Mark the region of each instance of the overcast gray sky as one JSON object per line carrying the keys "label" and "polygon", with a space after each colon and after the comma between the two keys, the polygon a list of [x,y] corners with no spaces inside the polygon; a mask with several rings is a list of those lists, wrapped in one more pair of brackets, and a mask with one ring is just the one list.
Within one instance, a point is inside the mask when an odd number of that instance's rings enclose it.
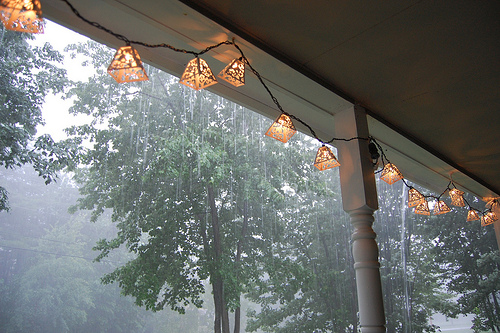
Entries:
{"label": "overcast gray sky", "polygon": [[[38,128],[38,135],[45,134],[50,134],[54,140],[58,141],[66,137],[63,129],[74,124],[80,124],[86,122],[86,117],[82,116],[75,117],[69,114],[68,110],[72,102],[71,100],[63,100],[60,95],[49,95],[46,99],[42,109],[46,125]],[[46,42],[51,43],[55,49],[64,54],[64,48],[69,44],[87,41],[88,38],[50,21],[46,20],[45,30],[44,34],[37,34],[34,41],[31,43],[42,46]],[[68,56],[65,56],[64,66],[67,70],[69,79],[77,81],[87,80],[89,73],[88,68],[83,68],[80,64],[81,60],[76,59],[72,59]]]}

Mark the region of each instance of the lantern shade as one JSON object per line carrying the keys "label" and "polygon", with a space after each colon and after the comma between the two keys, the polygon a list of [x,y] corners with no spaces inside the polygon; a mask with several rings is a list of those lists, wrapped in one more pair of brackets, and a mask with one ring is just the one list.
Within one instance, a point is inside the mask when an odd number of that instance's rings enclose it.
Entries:
{"label": "lantern shade", "polygon": [[486,226],[494,223],[498,219],[495,213],[491,211],[482,216],[481,219],[481,226]]}
{"label": "lantern shade", "polygon": [[433,213],[436,215],[444,214],[450,212],[451,210],[447,204],[443,201],[439,200],[438,201],[434,207]]}
{"label": "lantern shade", "polygon": [[494,210],[497,205],[499,204],[498,202],[498,198],[489,198],[487,201],[486,207],[491,210]]}
{"label": "lantern shade", "polygon": [[471,221],[480,220],[480,217],[478,211],[474,209],[470,209],[468,212],[467,219],[467,221]]}
{"label": "lantern shade", "polygon": [[340,164],[335,156],[331,150],[327,147],[323,145],[323,146],[319,148],[316,156],[314,166],[318,168],[321,171],[339,166],[340,166]]}
{"label": "lantern shade", "polygon": [[430,215],[430,211],[429,208],[428,203],[425,199],[424,201],[420,202],[415,208],[414,212],[417,214],[424,215]]}
{"label": "lantern shade", "polygon": [[43,33],[43,21],[40,0],[1,0],[0,7],[0,19],[3,23],[6,29],[16,31],[31,33]]}
{"label": "lantern shade", "polygon": [[144,81],[148,80],[148,77],[142,65],[138,52],[132,46],[129,45],[119,48],[115,54],[115,55],[113,60],[109,66],[107,70],[110,75],[119,83],[127,82]]}
{"label": "lantern shade", "polygon": [[217,83],[217,79],[212,72],[206,61],[197,57],[191,60],[187,65],[183,74],[179,82],[191,88],[196,90],[200,90],[210,86]]}
{"label": "lantern shade", "polygon": [[465,205],[464,199],[463,196],[464,192],[455,188],[452,189],[448,191],[451,199],[451,204],[455,206],[462,207],[466,206]]}
{"label": "lantern shade", "polygon": [[218,77],[233,85],[237,87],[241,86],[245,84],[245,66],[244,62],[240,59],[235,59],[222,70],[218,75]]}
{"label": "lantern shade", "polygon": [[266,135],[273,138],[285,143],[296,133],[296,129],[290,117],[285,114],[281,114],[271,126],[266,133]]}
{"label": "lantern shade", "polygon": [[423,201],[425,201],[425,198],[419,191],[412,187],[408,192],[408,205],[409,207],[413,207],[417,205]]}
{"label": "lantern shade", "polygon": [[391,185],[396,182],[403,178],[403,176],[395,165],[391,163],[386,163],[381,173],[381,177],[380,178],[386,182],[390,185]]}

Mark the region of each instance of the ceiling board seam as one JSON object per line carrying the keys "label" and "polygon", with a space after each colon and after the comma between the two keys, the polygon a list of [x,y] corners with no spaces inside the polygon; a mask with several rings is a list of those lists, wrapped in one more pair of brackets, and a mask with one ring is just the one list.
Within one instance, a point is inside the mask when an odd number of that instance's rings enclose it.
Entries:
{"label": "ceiling board seam", "polygon": [[337,48],[341,46],[358,37],[376,27],[388,21],[404,12],[409,9],[415,6],[424,1],[425,0],[420,0],[413,4],[404,8],[396,13],[382,20],[363,30],[355,35],[350,37],[339,43],[335,45],[329,49],[320,54],[304,63],[304,65],[306,65],[311,62],[314,61],[319,58]]}

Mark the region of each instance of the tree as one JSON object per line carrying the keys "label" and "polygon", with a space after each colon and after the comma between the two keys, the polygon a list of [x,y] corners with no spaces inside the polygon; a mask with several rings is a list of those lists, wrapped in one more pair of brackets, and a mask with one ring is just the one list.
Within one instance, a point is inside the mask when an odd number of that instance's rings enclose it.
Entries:
{"label": "tree", "polygon": [[[402,181],[391,185],[379,180],[376,185],[379,193],[379,209],[375,214],[375,222],[374,229],[378,236],[384,304],[387,321],[386,326],[388,331],[407,332],[435,332],[438,328],[427,320],[435,313],[449,314],[453,306],[449,301],[451,296],[444,291],[442,282],[439,278],[439,267],[435,261],[435,255],[428,250],[434,247],[432,239],[427,233],[427,225],[429,217],[412,213],[407,206],[407,200],[406,196],[408,189]],[[425,189],[420,189],[421,193],[426,193]]]}
{"label": "tree", "polygon": [[67,174],[61,173],[61,181],[46,186],[33,170],[26,166],[13,170],[2,171],[2,175],[7,188],[16,188],[11,197],[12,210],[0,213],[0,306],[0,332],[106,332],[113,333],[139,331],[143,326],[145,313],[135,306],[130,298],[121,297],[118,286],[103,286],[100,282],[100,277],[111,269],[116,266],[112,260],[97,264],[91,262],[95,254],[91,249],[100,236],[117,234],[106,215],[94,224],[88,223],[89,213],[83,211],[71,216],[67,211],[69,206],[75,204],[78,192]]}
{"label": "tree", "polygon": [[[2,102],[0,106],[0,165],[8,169],[19,167],[31,163],[40,176],[44,178],[47,184],[55,180],[57,171],[72,163],[77,155],[79,140],[67,141],[57,143],[48,135],[36,136],[37,126],[43,124],[41,109],[44,99],[49,93],[60,94],[69,84],[65,70],[59,67],[63,57],[47,43],[42,47],[33,46],[29,44],[29,39],[35,38],[30,34],[8,31],[1,25],[0,30],[0,98]],[[8,200],[8,191],[0,185],[0,211],[9,209]]]}
{"label": "tree", "polygon": [[[435,219],[427,225],[427,234],[434,242],[434,246],[429,249],[440,268],[439,275],[449,292],[457,295],[458,306],[453,314],[474,314],[473,327],[475,332],[489,330],[500,333],[500,259],[493,226],[481,227],[479,222],[466,222],[466,211],[461,209]],[[475,199],[469,196],[468,201],[479,207],[480,203]]]}
{"label": "tree", "polygon": [[287,154],[293,155],[286,159],[288,164],[292,165],[283,178],[287,191],[284,207],[277,211],[273,225],[271,240],[261,261],[267,266],[261,270],[261,277],[255,280],[255,286],[246,296],[261,305],[261,312],[253,311],[247,329],[252,332],[261,329],[267,332],[355,332],[357,328],[357,305],[355,295],[354,273],[350,248],[350,234],[352,230],[347,216],[342,210],[338,177],[338,169],[321,172],[298,158],[300,154],[309,153],[312,157],[318,147],[303,136],[295,149],[287,149]]}
{"label": "tree", "polygon": [[[76,101],[70,111],[94,116],[94,124],[72,128],[69,133],[89,140],[94,146],[82,160],[88,167],[82,170],[80,176],[82,198],[78,208],[92,210],[94,220],[107,208],[113,209],[112,217],[119,231],[115,238],[100,240],[96,247],[101,253],[97,260],[105,258],[113,250],[124,245],[135,257],[103,278],[105,283],[118,282],[124,294],[133,296],[138,304],[156,312],[168,307],[183,314],[188,305],[201,306],[201,296],[204,291],[204,280],[209,279],[215,304],[214,332],[229,332],[229,311],[235,311],[235,332],[239,331],[240,314],[239,307],[241,294],[256,270],[255,258],[260,254],[264,240],[267,219],[273,206],[278,206],[283,199],[278,155],[270,148],[279,145],[272,140],[263,142],[263,121],[261,117],[205,91],[195,92],[178,84],[177,80],[154,68],[148,67],[150,81],[119,86],[106,72],[105,67],[113,54],[93,43],[70,47],[75,51],[83,51],[90,56],[89,62],[96,66],[97,74],[85,83],[78,83],[69,93]],[[108,127],[97,126],[104,122]]]}

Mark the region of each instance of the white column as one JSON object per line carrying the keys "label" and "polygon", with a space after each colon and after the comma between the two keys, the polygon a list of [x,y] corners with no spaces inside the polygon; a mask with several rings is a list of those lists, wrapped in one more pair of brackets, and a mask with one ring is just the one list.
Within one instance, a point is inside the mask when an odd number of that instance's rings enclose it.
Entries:
{"label": "white column", "polygon": [[[385,325],[385,319],[378,256],[378,247],[375,241],[376,235],[372,228],[374,219],[373,212],[378,209],[377,193],[371,157],[368,148],[368,141],[356,139],[348,142],[338,141],[337,149],[340,165],[340,176],[343,205],[344,210],[349,214],[354,230],[352,237],[352,248],[354,260],[361,332],[366,333],[377,333],[386,332]],[[336,137],[341,138],[363,137],[367,138],[369,134],[365,110],[358,106],[354,106],[335,115],[335,127]]]}

